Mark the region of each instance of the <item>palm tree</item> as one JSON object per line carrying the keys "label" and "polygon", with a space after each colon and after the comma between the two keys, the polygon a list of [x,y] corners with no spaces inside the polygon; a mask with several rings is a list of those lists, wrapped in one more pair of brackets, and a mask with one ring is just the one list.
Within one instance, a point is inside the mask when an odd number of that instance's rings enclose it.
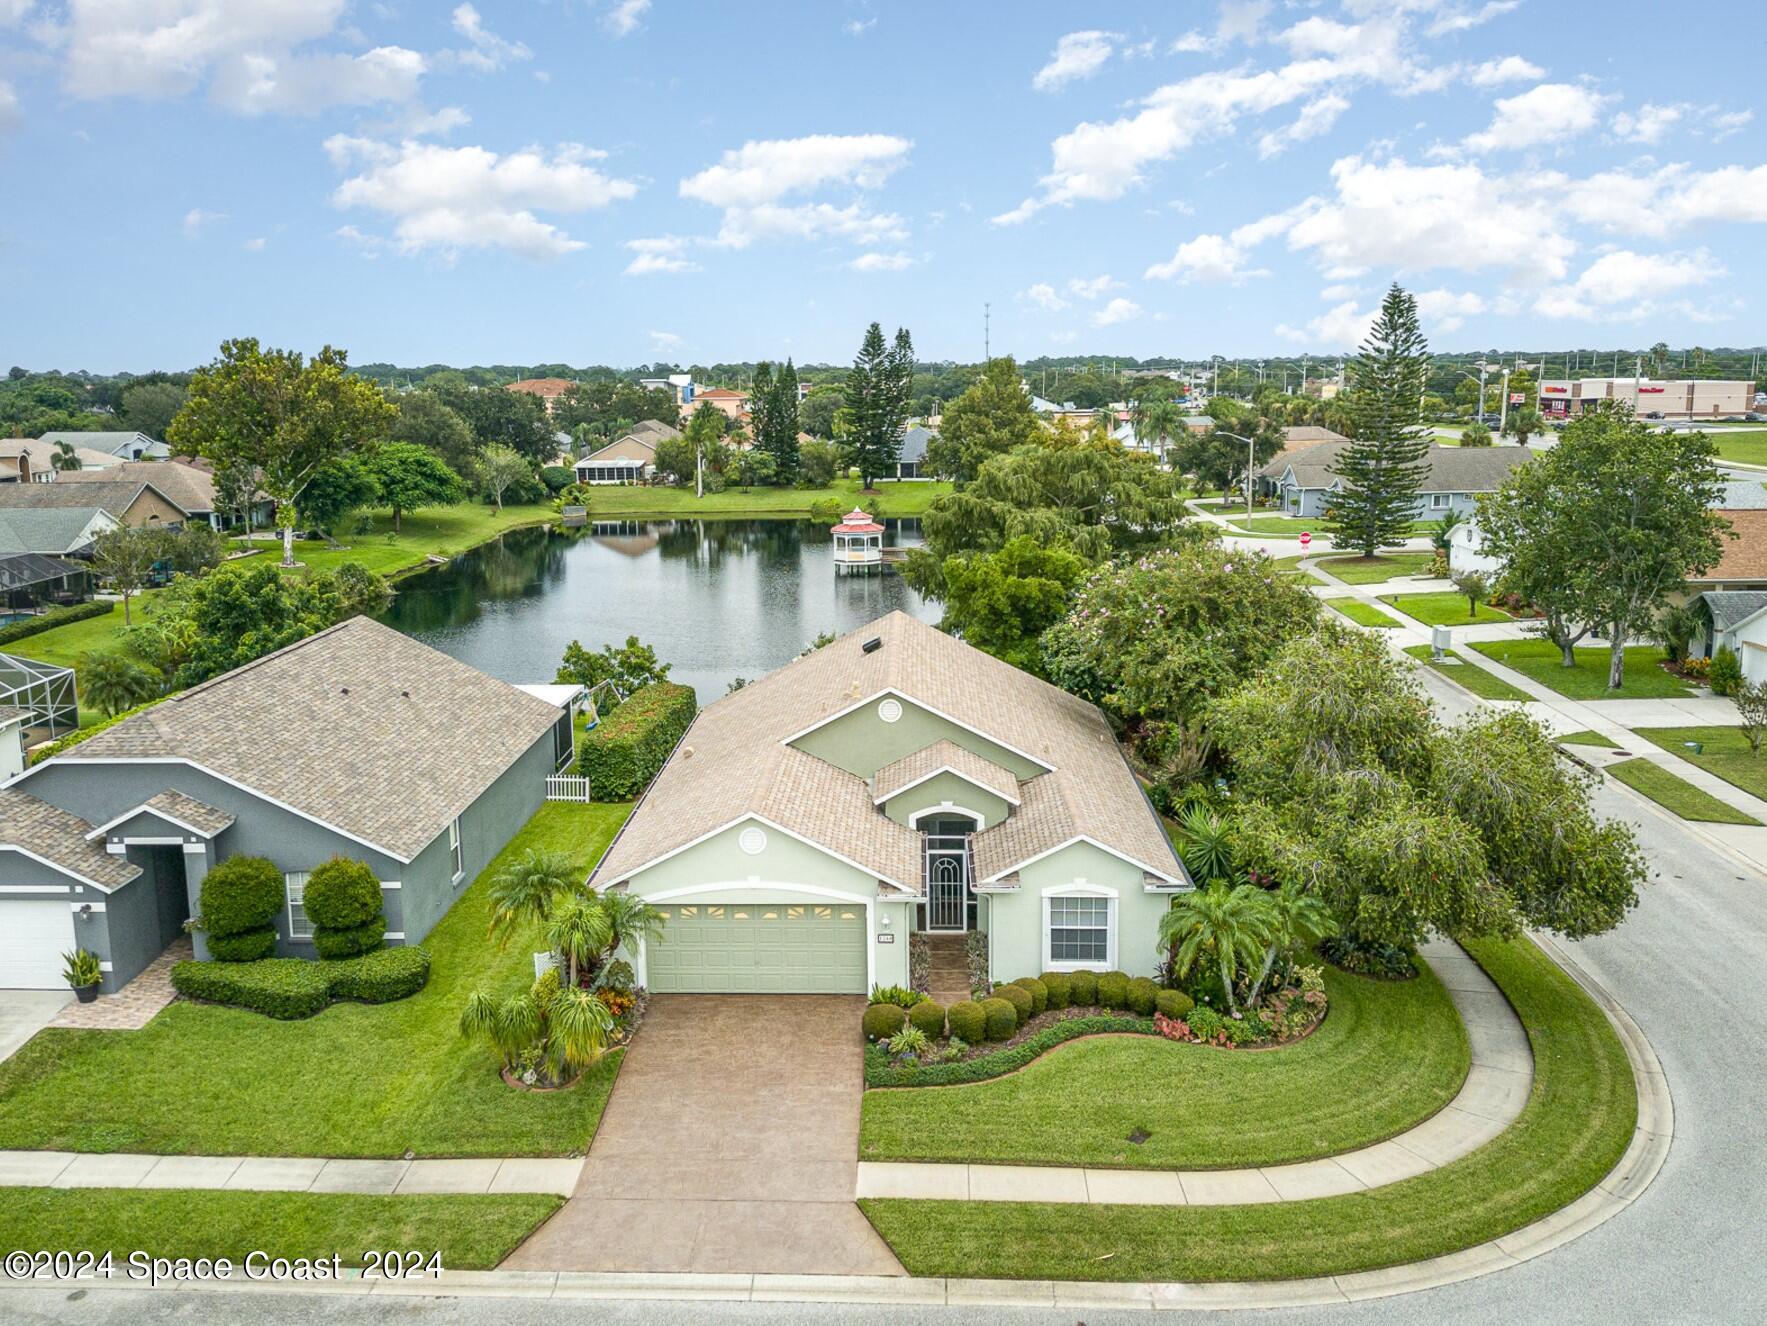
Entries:
{"label": "palm tree", "polygon": [[1241,969],[1256,963],[1270,939],[1275,923],[1269,893],[1247,883],[1234,886],[1218,883],[1178,896],[1159,922],[1158,941],[1162,947],[1174,950],[1174,971],[1180,978],[1188,974],[1205,956],[1214,958],[1232,1014],[1239,1015],[1233,989]]}
{"label": "palm tree", "polygon": [[1198,884],[1230,882],[1236,870],[1230,843],[1230,832],[1227,820],[1202,804],[1192,803],[1178,817],[1177,824],[1181,858],[1193,879]]}
{"label": "palm tree", "polygon": [[613,930],[608,913],[596,897],[579,895],[568,899],[550,914],[545,932],[545,939],[551,950],[562,955],[567,963],[567,987],[576,989],[580,969],[610,950]]}
{"label": "palm tree", "polygon": [[499,948],[506,948],[514,932],[527,923],[544,924],[560,901],[583,887],[583,876],[569,855],[561,852],[530,849],[495,875],[488,890],[491,906],[488,934],[499,939]]}
{"label": "palm tree", "polygon": [[459,1023],[460,1034],[467,1039],[483,1038],[489,1041],[499,1057],[501,1069],[513,1070],[526,1050],[538,1040],[542,1032],[542,1018],[539,1003],[532,991],[511,995],[498,1002],[482,990],[469,995]]}
{"label": "palm tree", "polygon": [[50,460],[51,468],[57,472],[77,471],[83,469],[83,463],[74,444],[61,439],[54,444],[55,448]]}
{"label": "palm tree", "polygon": [[1248,1003],[1255,1005],[1280,953],[1315,943],[1338,930],[1337,921],[1325,903],[1315,894],[1290,881],[1268,894],[1272,923],[1272,931],[1262,966],[1248,997]]}
{"label": "palm tree", "polygon": [[605,1053],[614,1023],[613,1015],[599,996],[587,990],[573,988],[559,991],[547,1011],[546,1057],[555,1080],[567,1080]]}
{"label": "palm tree", "polygon": [[79,695],[87,703],[112,716],[156,697],[161,689],[159,677],[135,660],[119,651],[87,653],[78,660],[76,671]]}
{"label": "palm tree", "polygon": [[1169,439],[1179,434],[1183,428],[1183,413],[1174,399],[1158,396],[1145,396],[1136,401],[1130,421],[1139,445],[1156,444],[1161,467],[1166,465],[1166,445]]}
{"label": "palm tree", "polygon": [[1451,551],[1453,530],[1465,521],[1466,517],[1460,512],[1450,507],[1434,525],[1429,536],[1434,549],[1445,556]]}
{"label": "palm tree", "polygon": [[634,953],[643,942],[660,938],[665,922],[664,914],[641,897],[625,890],[601,895],[598,903],[608,922],[611,938],[605,949],[610,953],[621,948]]}
{"label": "palm tree", "polygon": [[489,1040],[505,1072],[516,1072],[524,1062],[541,1062],[553,1083],[567,1081],[606,1052],[615,1018],[600,997],[586,990],[561,988],[556,971],[548,970],[527,991],[496,1000],[482,990],[469,995],[458,1026],[463,1038]]}

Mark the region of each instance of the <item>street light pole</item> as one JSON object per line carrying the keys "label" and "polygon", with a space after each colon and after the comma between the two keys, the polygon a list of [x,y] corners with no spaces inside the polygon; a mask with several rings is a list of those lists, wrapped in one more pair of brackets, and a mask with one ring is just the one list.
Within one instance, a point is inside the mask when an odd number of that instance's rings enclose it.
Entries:
{"label": "street light pole", "polygon": [[1221,435],[1248,444],[1248,467],[1245,481],[1247,532],[1251,534],[1252,506],[1252,492],[1254,456],[1254,439],[1221,430]]}

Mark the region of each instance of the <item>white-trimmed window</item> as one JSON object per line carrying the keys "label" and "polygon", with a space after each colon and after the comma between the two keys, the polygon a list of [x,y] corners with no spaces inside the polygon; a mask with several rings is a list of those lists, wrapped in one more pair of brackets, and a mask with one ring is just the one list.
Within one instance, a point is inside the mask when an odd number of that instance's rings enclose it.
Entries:
{"label": "white-trimmed window", "polygon": [[1076,893],[1045,898],[1045,953],[1051,970],[1075,968],[1109,968],[1115,961],[1113,936],[1114,900],[1108,896]]}
{"label": "white-trimmed window", "polygon": [[1452,494],[1442,492],[1438,492],[1430,494],[1430,504],[1432,509],[1445,509],[1450,506]]}
{"label": "white-trimmed window", "polygon": [[456,818],[449,825],[449,844],[453,879],[456,883],[460,881],[465,873],[460,819]]}
{"label": "white-trimmed window", "polygon": [[304,889],[309,877],[309,872],[287,872],[285,876],[285,888],[289,911],[289,936],[291,940],[301,941],[312,940],[313,927],[304,910]]}

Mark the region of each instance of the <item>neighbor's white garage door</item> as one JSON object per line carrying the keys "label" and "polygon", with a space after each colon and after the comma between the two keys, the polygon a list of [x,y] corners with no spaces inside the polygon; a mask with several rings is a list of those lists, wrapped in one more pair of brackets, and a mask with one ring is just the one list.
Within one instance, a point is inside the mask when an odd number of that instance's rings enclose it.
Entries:
{"label": "neighbor's white garage door", "polygon": [[65,987],[62,955],[75,947],[72,913],[69,902],[65,898],[59,901],[0,899],[0,988],[44,989]]}

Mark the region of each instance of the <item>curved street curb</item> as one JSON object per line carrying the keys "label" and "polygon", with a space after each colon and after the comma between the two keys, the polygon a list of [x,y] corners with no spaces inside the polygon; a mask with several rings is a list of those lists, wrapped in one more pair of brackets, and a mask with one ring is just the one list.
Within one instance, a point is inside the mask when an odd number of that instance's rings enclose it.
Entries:
{"label": "curved street curb", "polygon": [[[208,1282],[161,1286],[166,1291],[364,1294],[430,1297],[514,1297],[571,1300],[702,1300],[984,1307],[1083,1307],[1178,1310],[1260,1309],[1338,1304],[1395,1296],[1457,1283],[1529,1261],[1569,1243],[1623,1211],[1650,1185],[1667,1157],[1673,1140],[1673,1105],[1668,1085],[1650,1042],[1632,1017],[1555,942],[1538,934],[1535,941],[1603,1008],[1627,1052],[1638,1094],[1638,1119],[1631,1145],[1607,1176],[1584,1196],[1518,1231],[1462,1251],[1402,1266],[1338,1276],[1271,1282],[1175,1283],[1056,1282],[894,1277],[539,1272],[519,1271],[445,1272],[436,1280],[396,1281],[352,1275],[340,1282],[282,1283]],[[132,1281],[84,1278],[20,1281],[20,1288],[140,1289]]]}

